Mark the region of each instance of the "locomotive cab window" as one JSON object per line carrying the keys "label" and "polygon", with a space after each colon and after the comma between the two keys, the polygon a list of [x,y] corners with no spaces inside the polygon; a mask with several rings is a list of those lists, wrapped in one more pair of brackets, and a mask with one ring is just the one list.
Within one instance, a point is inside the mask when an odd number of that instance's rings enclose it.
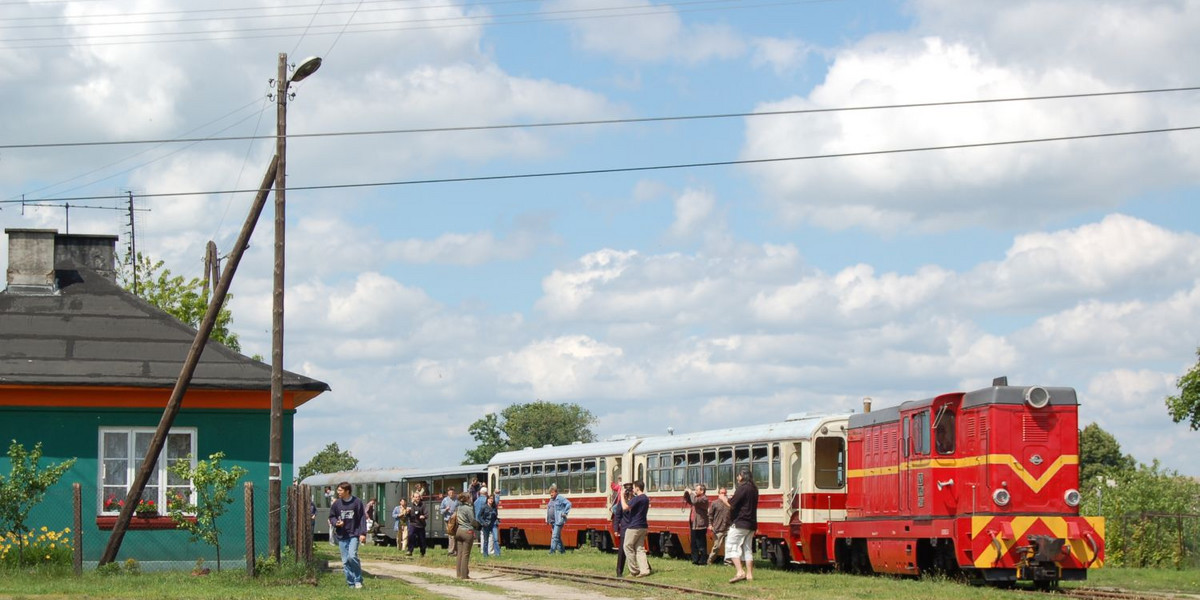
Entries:
{"label": "locomotive cab window", "polygon": [[950,409],[949,405],[944,405],[939,409],[934,426],[936,451],[940,454],[952,454],[955,450],[955,442],[956,432],[955,428],[956,420],[954,411]]}

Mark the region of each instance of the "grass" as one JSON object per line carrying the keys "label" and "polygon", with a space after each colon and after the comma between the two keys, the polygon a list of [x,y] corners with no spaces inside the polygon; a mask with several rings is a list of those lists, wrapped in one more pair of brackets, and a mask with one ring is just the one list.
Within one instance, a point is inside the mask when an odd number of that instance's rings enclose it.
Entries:
{"label": "grass", "polygon": [[[340,568],[317,574],[315,580],[287,567],[260,578],[248,578],[243,570],[233,569],[198,577],[186,572],[173,572],[103,575],[92,570],[77,579],[68,568],[43,566],[32,569],[0,569],[0,598],[188,598],[222,600],[233,598],[283,598],[312,599],[380,597],[424,600],[441,597],[397,578],[376,577],[368,571],[365,591],[347,589]],[[697,567],[684,560],[652,558],[653,582],[734,593],[750,599],[801,598],[925,600],[934,596],[940,600],[986,600],[1029,599],[1012,591],[974,587],[938,578],[908,579],[851,576],[832,573],[783,571],[756,562],[755,581],[728,585],[734,569],[722,566]],[[1087,585],[1154,591],[1200,593],[1200,570],[1105,569],[1091,570]],[[501,564],[537,566],[609,575],[614,574],[615,556],[587,548],[549,557],[545,551],[505,551],[500,558],[482,559],[476,548],[471,557],[473,570],[494,561]],[[480,582],[465,582],[443,575],[430,573],[413,575],[432,584],[461,586],[476,590],[482,597],[498,593],[498,587]],[[400,559],[408,563],[453,570],[455,561],[441,548],[431,548],[424,558]],[[364,560],[397,557],[397,549],[366,546],[360,551]],[[337,549],[320,542],[316,546],[317,559],[338,562]],[[682,600],[686,595],[654,592],[652,597]],[[607,588],[596,588],[598,595],[616,596],[621,593]],[[638,597],[652,596],[644,591]]]}

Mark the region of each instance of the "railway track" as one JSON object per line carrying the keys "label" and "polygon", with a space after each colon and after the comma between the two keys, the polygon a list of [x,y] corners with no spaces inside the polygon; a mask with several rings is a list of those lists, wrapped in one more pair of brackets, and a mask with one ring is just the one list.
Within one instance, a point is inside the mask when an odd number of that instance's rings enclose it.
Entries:
{"label": "railway track", "polygon": [[1086,588],[1061,589],[1060,591],[1063,595],[1073,598],[1078,598],[1082,600],[1166,600],[1174,598],[1193,597],[1191,596],[1180,596],[1168,593],[1140,592],[1116,589]]}
{"label": "railway track", "polygon": [[636,579],[551,569],[502,565],[480,565],[472,568],[477,568],[510,574],[554,579],[618,589],[654,589],[707,597],[738,599],[744,598],[738,595],[649,581],[640,578]]}
{"label": "railway track", "polygon": [[[523,566],[472,563],[471,567],[472,571],[486,571],[526,577],[550,579],[624,590],[659,590],[702,597],[721,598],[744,600],[744,596],[714,591],[649,581],[643,578],[623,578],[583,572]],[[393,557],[373,557],[365,559],[370,561],[396,563],[406,563],[411,562]]]}

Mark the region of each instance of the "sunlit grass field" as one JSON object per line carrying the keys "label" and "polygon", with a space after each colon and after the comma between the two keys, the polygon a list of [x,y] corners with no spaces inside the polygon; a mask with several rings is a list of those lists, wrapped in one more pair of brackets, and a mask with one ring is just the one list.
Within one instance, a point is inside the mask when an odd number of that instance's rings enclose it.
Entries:
{"label": "sunlit grass field", "polygon": [[[91,570],[78,578],[62,567],[33,569],[0,571],[0,598],[188,598],[226,600],[233,598],[342,598],[363,597],[429,599],[442,597],[396,578],[379,576],[368,567],[365,590],[348,590],[339,567],[320,572],[314,580],[286,571],[251,579],[240,569],[226,568],[223,572],[200,576],[180,572],[103,575]],[[903,579],[888,577],[864,577],[805,571],[784,571],[763,565],[755,571],[755,582],[727,583],[734,569],[723,566],[698,567],[684,560],[650,559],[654,574],[648,581],[733,593],[746,598],[856,598],[922,600],[933,597],[946,600],[1029,599],[1011,591],[975,587],[943,579]],[[615,556],[590,549],[571,551],[564,555],[549,556],[544,550],[505,551],[500,559],[480,557],[477,547],[471,556],[474,574],[490,563],[537,566],[601,574],[615,574]],[[1172,591],[1200,595],[1200,571],[1125,569],[1091,570],[1088,585],[1150,591]],[[498,591],[484,581],[461,582],[448,576],[430,573],[416,576],[431,584],[459,586],[478,591],[482,598]],[[443,548],[431,548],[425,558],[399,558],[401,562],[453,570],[454,563]],[[362,559],[397,558],[396,548],[366,546],[361,551]],[[337,564],[337,549],[322,542],[315,544],[317,558]],[[671,599],[691,597],[680,593],[645,591],[635,596]],[[597,595],[620,597],[622,592],[596,587]]]}

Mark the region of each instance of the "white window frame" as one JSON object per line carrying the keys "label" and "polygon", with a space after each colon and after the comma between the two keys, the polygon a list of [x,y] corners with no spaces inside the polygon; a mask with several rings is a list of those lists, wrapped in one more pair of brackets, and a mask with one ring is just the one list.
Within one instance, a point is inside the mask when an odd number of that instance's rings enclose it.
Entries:
{"label": "white window frame", "polygon": [[[105,488],[106,462],[104,441],[106,433],[123,433],[128,435],[126,462],[126,495],[141,466],[141,460],[134,460],[136,434],[155,433],[156,427],[126,427],[107,426],[99,428],[97,438],[97,499],[96,504],[97,516],[117,516],[121,509],[105,510]],[[167,485],[168,477],[166,455],[168,447],[165,443],[156,465],[157,472],[157,497],[153,498],[161,516],[167,514]],[[194,427],[170,428],[168,435],[188,435],[190,440],[189,454],[191,466],[194,470],[197,463],[197,445],[198,429]],[[189,482],[188,504],[194,503],[195,491],[194,486]]]}

